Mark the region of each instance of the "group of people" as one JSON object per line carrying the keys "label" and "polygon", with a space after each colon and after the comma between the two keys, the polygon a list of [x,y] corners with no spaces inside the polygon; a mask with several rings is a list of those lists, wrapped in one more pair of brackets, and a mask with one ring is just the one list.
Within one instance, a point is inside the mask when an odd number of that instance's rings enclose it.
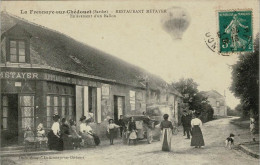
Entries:
{"label": "group of people", "polygon": [[[76,122],[72,119],[68,122],[65,117],[60,121],[60,115],[53,115],[53,123],[51,128],[46,138],[44,127],[43,129],[43,124],[40,123],[37,128],[37,137],[42,138],[41,140],[47,139],[48,143],[49,149],[54,150],[63,151],[61,150],[74,149],[80,148],[83,146],[94,147],[100,144],[100,140],[98,136],[94,133],[90,125],[92,118],[87,119],[85,115],[80,118],[79,132],[77,132],[76,127]],[[192,136],[191,141],[191,146],[195,146],[195,148],[199,148],[205,145],[201,129],[202,122],[199,118],[199,113],[193,113],[189,111],[184,110],[181,120],[184,130],[184,136],[188,135],[186,139],[190,139],[190,135]],[[113,141],[117,134],[117,130],[119,127],[121,137],[125,135],[122,134],[127,134],[128,145],[132,142],[136,144],[138,131],[133,117],[131,117],[129,123],[128,121],[127,126],[123,120],[122,114],[116,125],[113,119],[109,119],[107,127],[107,134],[110,140],[110,145],[113,145]],[[169,116],[167,113],[163,115],[164,120],[160,123],[160,127],[162,132],[161,136],[162,148],[163,151],[171,151],[171,139],[174,129],[172,122],[168,120]],[[29,138],[29,132],[25,133],[25,138]]]}
{"label": "group of people", "polygon": [[123,119],[123,115],[121,115],[119,120],[118,121],[118,125],[114,123],[114,121],[113,119],[109,119],[109,123],[107,127],[107,130],[108,136],[110,140],[110,145],[113,145],[113,139],[115,138],[117,130],[116,132],[117,127],[118,128],[120,129],[120,136],[122,137],[124,132],[125,134],[127,129],[128,130],[127,134],[128,140],[128,144],[130,144],[130,142],[134,142],[132,143],[136,144],[137,138],[137,131],[136,124],[133,117],[131,117],[129,123],[128,121],[127,127]]}
{"label": "group of people", "polygon": [[[100,144],[100,140],[99,138],[94,132],[89,124],[93,121],[92,120],[91,118],[87,119],[86,116],[82,116],[80,119],[81,124],[79,126],[79,132],[77,132],[76,127],[76,122],[72,119],[68,122],[65,117],[60,120],[60,116],[58,115],[54,115],[53,118],[53,123],[51,129],[48,134],[47,136],[49,149],[53,150],[57,150],[59,151],[80,148],[83,146],[92,147],[94,147]],[[113,145],[113,141],[116,136],[118,127],[120,130],[120,134],[122,138],[124,132],[128,126],[129,137],[128,139],[130,144],[130,140],[131,142],[132,140],[134,144],[136,144],[137,136],[136,132],[137,132],[136,126],[133,118],[130,118],[130,122],[129,122],[127,127],[126,128],[126,126],[123,120],[123,116],[121,115],[119,120],[117,124],[115,124],[113,119],[109,119],[109,122],[107,126],[107,134],[110,140],[110,145]],[[38,132],[42,132],[42,134],[45,134],[43,127],[42,123],[40,126],[41,126]]]}
{"label": "group of people", "polygon": [[[201,129],[202,123],[202,122],[199,118],[200,114],[198,113],[194,113],[194,114],[190,112],[184,111],[183,115],[181,119],[184,129],[184,137],[186,133],[187,135],[187,139],[190,139],[190,133],[192,137],[191,140],[191,146],[193,146],[196,148],[200,148],[205,145]],[[170,151],[171,149],[171,139],[173,132],[173,127],[174,129],[172,122],[168,120],[169,116],[168,114],[165,114],[163,115],[164,121],[161,122],[160,127],[162,131],[162,136],[161,140],[162,144],[162,151]]]}
{"label": "group of people", "polygon": [[85,146],[94,147],[100,143],[99,137],[93,132],[91,126],[90,128],[89,124],[91,121],[91,119],[86,120],[86,116],[82,116],[80,119],[81,124],[80,125],[80,130],[81,131],[77,132],[76,127],[76,123],[73,119],[69,120],[69,122],[65,119],[67,118],[62,118],[61,123],[60,125],[60,116],[58,115],[54,115],[53,118],[54,123],[53,123],[50,131],[48,134],[48,143],[49,149],[54,150],[62,151],[63,150],[81,148],[81,146]]}

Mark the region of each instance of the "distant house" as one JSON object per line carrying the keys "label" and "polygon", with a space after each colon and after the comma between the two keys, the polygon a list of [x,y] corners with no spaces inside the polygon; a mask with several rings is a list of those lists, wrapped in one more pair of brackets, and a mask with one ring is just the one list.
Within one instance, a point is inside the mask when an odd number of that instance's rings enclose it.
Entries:
{"label": "distant house", "polygon": [[[72,38],[61,33],[27,21],[2,11],[1,16],[1,56],[0,61],[1,109],[0,114],[1,130],[1,134],[7,142],[2,139],[2,144],[17,144],[22,142],[24,130],[28,128],[35,129],[39,123],[42,123],[46,129],[50,129],[53,122],[52,119],[53,114],[57,113],[63,118],[74,119],[79,127],[79,120],[82,115],[89,116],[93,116],[94,120],[92,127],[97,134],[101,135],[105,135],[106,131],[107,118],[112,118],[117,121],[120,115],[126,116],[133,115],[139,115],[146,111],[148,106],[157,104],[160,105],[171,106],[173,113],[177,112],[178,101],[181,101],[181,95],[174,90],[168,88],[167,83],[159,77],[106,53],[79,42]],[[143,77],[147,78],[144,82]]]}
{"label": "distant house", "polygon": [[204,96],[208,98],[209,103],[212,107],[214,110],[214,116],[227,116],[227,108],[225,100],[225,96],[221,95],[220,93],[215,90],[212,90],[208,91],[203,91],[201,92]]}

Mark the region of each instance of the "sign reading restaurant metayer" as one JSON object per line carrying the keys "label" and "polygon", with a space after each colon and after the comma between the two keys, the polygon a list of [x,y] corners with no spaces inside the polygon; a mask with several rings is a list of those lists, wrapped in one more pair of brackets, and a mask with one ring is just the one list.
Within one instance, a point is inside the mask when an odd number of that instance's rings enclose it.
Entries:
{"label": "sign reading restaurant metayer", "polygon": [[42,80],[59,82],[72,84],[83,85],[89,85],[90,83],[95,86],[95,84],[96,83],[85,80],[74,78],[58,75],[49,73],[39,72],[26,72],[8,71],[1,71],[0,74],[0,79],[5,79],[22,80],[24,79],[29,80]]}
{"label": "sign reading restaurant metayer", "polygon": [[39,79],[39,75],[38,73],[30,72],[0,72],[0,78],[3,79]]}

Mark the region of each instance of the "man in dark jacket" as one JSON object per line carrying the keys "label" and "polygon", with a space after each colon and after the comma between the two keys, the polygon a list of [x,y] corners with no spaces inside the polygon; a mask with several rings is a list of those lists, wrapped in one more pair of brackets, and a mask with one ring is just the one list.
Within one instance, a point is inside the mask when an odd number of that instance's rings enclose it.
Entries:
{"label": "man in dark jacket", "polygon": [[184,131],[184,135],[186,132],[187,136],[187,139],[190,139],[191,129],[191,123],[192,117],[190,113],[189,113],[185,110],[184,109],[183,114],[181,118],[181,120],[183,127]]}
{"label": "man in dark jacket", "polygon": [[120,119],[118,120],[118,124],[120,127],[120,136],[122,137],[123,132],[126,128],[125,124],[123,120],[123,115],[120,115]]}

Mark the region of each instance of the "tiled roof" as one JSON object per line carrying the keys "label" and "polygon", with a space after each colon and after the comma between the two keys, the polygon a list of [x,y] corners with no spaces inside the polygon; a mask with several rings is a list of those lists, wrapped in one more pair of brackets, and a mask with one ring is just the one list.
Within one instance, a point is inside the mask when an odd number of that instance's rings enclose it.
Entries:
{"label": "tiled roof", "polygon": [[205,96],[209,98],[214,98],[215,99],[220,98],[224,98],[224,96],[220,94],[220,93],[215,90],[211,90],[209,91],[201,91],[200,93]]}
{"label": "tiled roof", "polygon": [[46,65],[46,66],[79,73],[86,74],[92,76],[96,76],[101,77],[107,79],[113,80],[118,83],[129,85],[137,87],[145,87],[145,83],[141,83],[140,77],[148,77],[149,83],[149,88],[159,90],[164,87],[166,83],[163,79],[148,72],[136,66],[130,64],[118,58],[103,52],[80,42],[68,36],[61,33],[36,24],[23,19],[5,12],[1,12],[1,34],[2,34],[14,26],[17,25],[26,30],[31,36],[31,45],[30,49],[31,55],[31,63],[34,64]]}

